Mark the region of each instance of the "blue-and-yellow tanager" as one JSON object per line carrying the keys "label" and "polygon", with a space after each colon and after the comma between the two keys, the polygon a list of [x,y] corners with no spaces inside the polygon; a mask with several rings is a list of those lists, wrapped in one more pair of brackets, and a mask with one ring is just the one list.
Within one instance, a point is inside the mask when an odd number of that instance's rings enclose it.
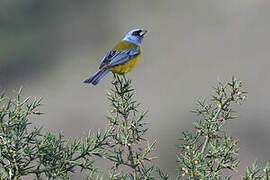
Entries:
{"label": "blue-and-yellow tanager", "polygon": [[134,68],[141,57],[141,54],[142,50],[141,45],[143,38],[147,31],[143,29],[134,29],[126,34],[123,40],[116,44],[114,48],[107,53],[104,57],[102,61],[98,71],[90,77],[83,82],[86,83],[91,83],[94,85],[98,84],[99,81],[110,71],[117,74],[123,75],[128,72],[129,72]]}

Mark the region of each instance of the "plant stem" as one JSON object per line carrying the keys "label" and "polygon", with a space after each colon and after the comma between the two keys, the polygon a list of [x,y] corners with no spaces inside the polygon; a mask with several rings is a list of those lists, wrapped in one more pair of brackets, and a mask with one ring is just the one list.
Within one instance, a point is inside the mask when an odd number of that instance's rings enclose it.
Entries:
{"label": "plant stem", "polygon": [[209,141],[209,136],[206,136],[203,146],[201,152],[201,154],[203,154],[207,145]]}
{"label": "plant stem", "polygon": [[[201,152],[203,154],[207,145],[209,141],[209,135],[207,135],[203,144],[203,146]],[[222,105],[221,105],[215,115],[213,119],[213,121],[217,121],[216,120],[218,117],[221,111],[222,107]]]}

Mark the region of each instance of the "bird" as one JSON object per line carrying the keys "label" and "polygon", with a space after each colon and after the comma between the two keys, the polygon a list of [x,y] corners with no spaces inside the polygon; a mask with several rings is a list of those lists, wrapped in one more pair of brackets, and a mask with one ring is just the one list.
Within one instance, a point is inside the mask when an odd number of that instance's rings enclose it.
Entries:
{"label": "bird", "polygon": [[102,78],[109,72],[115,73],[119,75],[124,75],[132,70],[136,65],[139,60],[140,60],[142,51],[141,44],[145,34],[147,33],[147,30],[143,29],[134,29],[130,31],[129,31],[120,42],[116,44],[112,50],[108,51],[104,57],[103,58],[99,67],[99,70],[91,76],[82,82],[86,83],[90,83],[94,85],[97,85]]}

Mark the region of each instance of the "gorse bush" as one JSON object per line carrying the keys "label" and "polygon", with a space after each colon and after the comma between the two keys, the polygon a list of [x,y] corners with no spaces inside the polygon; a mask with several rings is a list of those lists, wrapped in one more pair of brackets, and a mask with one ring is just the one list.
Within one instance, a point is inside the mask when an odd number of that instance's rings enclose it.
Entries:
{"label": "gorse bush", "polygon": [[94,170],[92,156],[103,156],[99,149],[106,144],[100,132],[96,134],[89,133],[89,135],[84,140],[69,142],[63,139],[63,134],[55,135],[50,133],[44,134],[41,133],[41,128],[32,128],[29,119],[32,115],[38,115],[42,114],[38,109],[41,104],[41,99],[36,99],[32,100],[29,98],[22,100],[21,97],[21,89],[17,94],[15,101],[3,95],[0,98],[1,107],[0,112],[0,179],[20,179],[24,176],[31,174],[35,175],[36,179],[42,179],[42,177],[46,177],[46,179],[52,179],[58,177],[65,179],[69,178],[69,173],[74,171],[78,166],[83,170]]}
{"label": "gorse bush", "polygon": [[[123,179],[138,180],[169,179],[169,176],[155,165],[154,160],[153,153],[156,149],[155,142],[149,142],[144,134],[148,131],[149,127],[145,119],[147,113],[141,109],[139,104],[134,99],[134,89],[132,88],[131,81],[116,75],[113,83],[113,87],[107,94],[108,99],[111,107],[107,116],[108,124],[104,130],[95,132],[90,131],[87,137],[80,140],[70,141],[65,140],[62,134],[55,135],[51,133],[43,133],[41,128],[33,128],[30,121],[33,116],[37,116],[42,114],[39,109],[41,104],[41,99],[21,98],[21,90],[19,90],[14,99],[5,96],[3,93],[0,97],[0,179],[6,180],[21,179],[28,176],[38,179],[72,179],[73,172],[81,172],[81,179],[109,179],[114,180]],[[232,81],[224,84],[220,83],[216,86],[214,93],[209,101],[202,99],[197,102],[198,106],[193,112],[197,114],[200,119],[193,124],[195,128],[194,132],[183,132],[183,136],[177,157],[179,173],[178,179],[209,180],[231,179],[231,176],[224,176],[224,170],[236,170],[239,161],[237,157],[239,149],[237,146],[237,140],[227,134],[224,127],[228,121],[235,118],[235,114],[232,107],[233,103],[240,104],[244,101],[246,93],[242,90],[241,82],[232,77]],[[246,173],[242,178],[244,180],[266,180],[270,179],[270,168],[267,164],[264,169],[259,168],[255,162],[251,167],[248,167]],[[101,170],[95,164],[99,157],[108,161],[111,167],[107,170]]]}
{"label": "gorse bush", "polygon": [[245,98],[245,94],[242,90],[241,82],[239,82],[233,77],[231,82],[225,84],[219,83],[216,88],[211,100],[209,101],[202,99],[197,101],[198,108],[192,111],[199,116],[199,120],[194,123],[196,132],[192,133],[188,132],[183,132],[183,144],[180,146],[181,152],[178,157],[178,161],[180,162],[180,168],[181,176],[186,177],[189,179],[229,179],[231,176],[223,176],[222,171],[227,169],[231,170],[235,170],[239,162],[237,158],[238,151],[237,140],[227,134],[224,130],[224,126],[227,122],[227,121],[235,118],[232,108],[233,103],[242,104]]}
{"label": "gorse bush", "polygon": [[266,165],[264,169],[259,168],[256,161],[252,164],[252,166],[247,168],[245,176],[241,179],[246,180],[269,180],[270,178],[270,167],[268,163]]}
{"label": "gorse bush", "polygon": [[151,153],[155,150],[155,142],[149,142],[144,138],[145,134],[148,129],[147,124],[144,120],[146,112],[139,112],[139,104],[133,99],[134,95],[134,90],[131,86],[131,80],[126,81],[124,77],[122,80],[119,76],[115,76],[116,80],[113,82],[114,88],[108,94],[108,98],[111,103],[112,108],[107,117],[109,121],[108,134],[108,141],[111,148],[107,149],[104,157],[114,163],[111,169],[110,179],[157,179],[168,179],[167,175],[154,165],[152,161],[155,157],[152,157]]}
{"label": "gorse bush", "polygon": [[114,180],[121,179],[168,179],[168,176],[162,171],[158,167],[154,166],[152,153],[155,149],[155,142],[149,142],[144,138],[145,134],[148,129],[147,124],[144,120],[146,112],[140,112],[139,105],[134,99],[134,90],[131,86],[131,81],[125,81],[121,78],[117,76],[113,84],[113,88],[108,94],[108,98],[111,104],[111,109],[107,117],[109,122],[108,126],[103,132],[99,131],[95,133],[90,132],[86,138],[76,141],[69,141],[65,140],[62,134],[56,135],[49,133],[45,134],[41,132],[41,128],[36,128],[32,129],[29,119],[34,115],[39,115],[43,114],[38,109],[41,104],[41,99],[21,99],[21,90],[18,92],[15,101],[3,95],[0,98],[1,107],[0,114],[0,175],[1,179],[20,179],[27,175],[34,175],[36,179],[53,179],[57,178],[70,179],[74,171],[79,170],[88,172],[88,179],[102,179],[104,174],[93,164],[97,157],[107,159],[112,165],[109,171],[104,176]]}

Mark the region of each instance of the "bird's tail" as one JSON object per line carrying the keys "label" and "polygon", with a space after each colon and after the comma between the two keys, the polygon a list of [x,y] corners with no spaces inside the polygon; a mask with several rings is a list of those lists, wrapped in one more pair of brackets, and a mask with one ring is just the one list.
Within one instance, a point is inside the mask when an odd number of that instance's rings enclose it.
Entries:
{"label": "bird's tail", "polygon": [[92,83],[93,85],[97,85],[100,80],[109,72],[109,69],[104,69],[106,68],[102,69],[101,69],[94,74],[90,77],[88,79],[84,80],[84,83]]}

